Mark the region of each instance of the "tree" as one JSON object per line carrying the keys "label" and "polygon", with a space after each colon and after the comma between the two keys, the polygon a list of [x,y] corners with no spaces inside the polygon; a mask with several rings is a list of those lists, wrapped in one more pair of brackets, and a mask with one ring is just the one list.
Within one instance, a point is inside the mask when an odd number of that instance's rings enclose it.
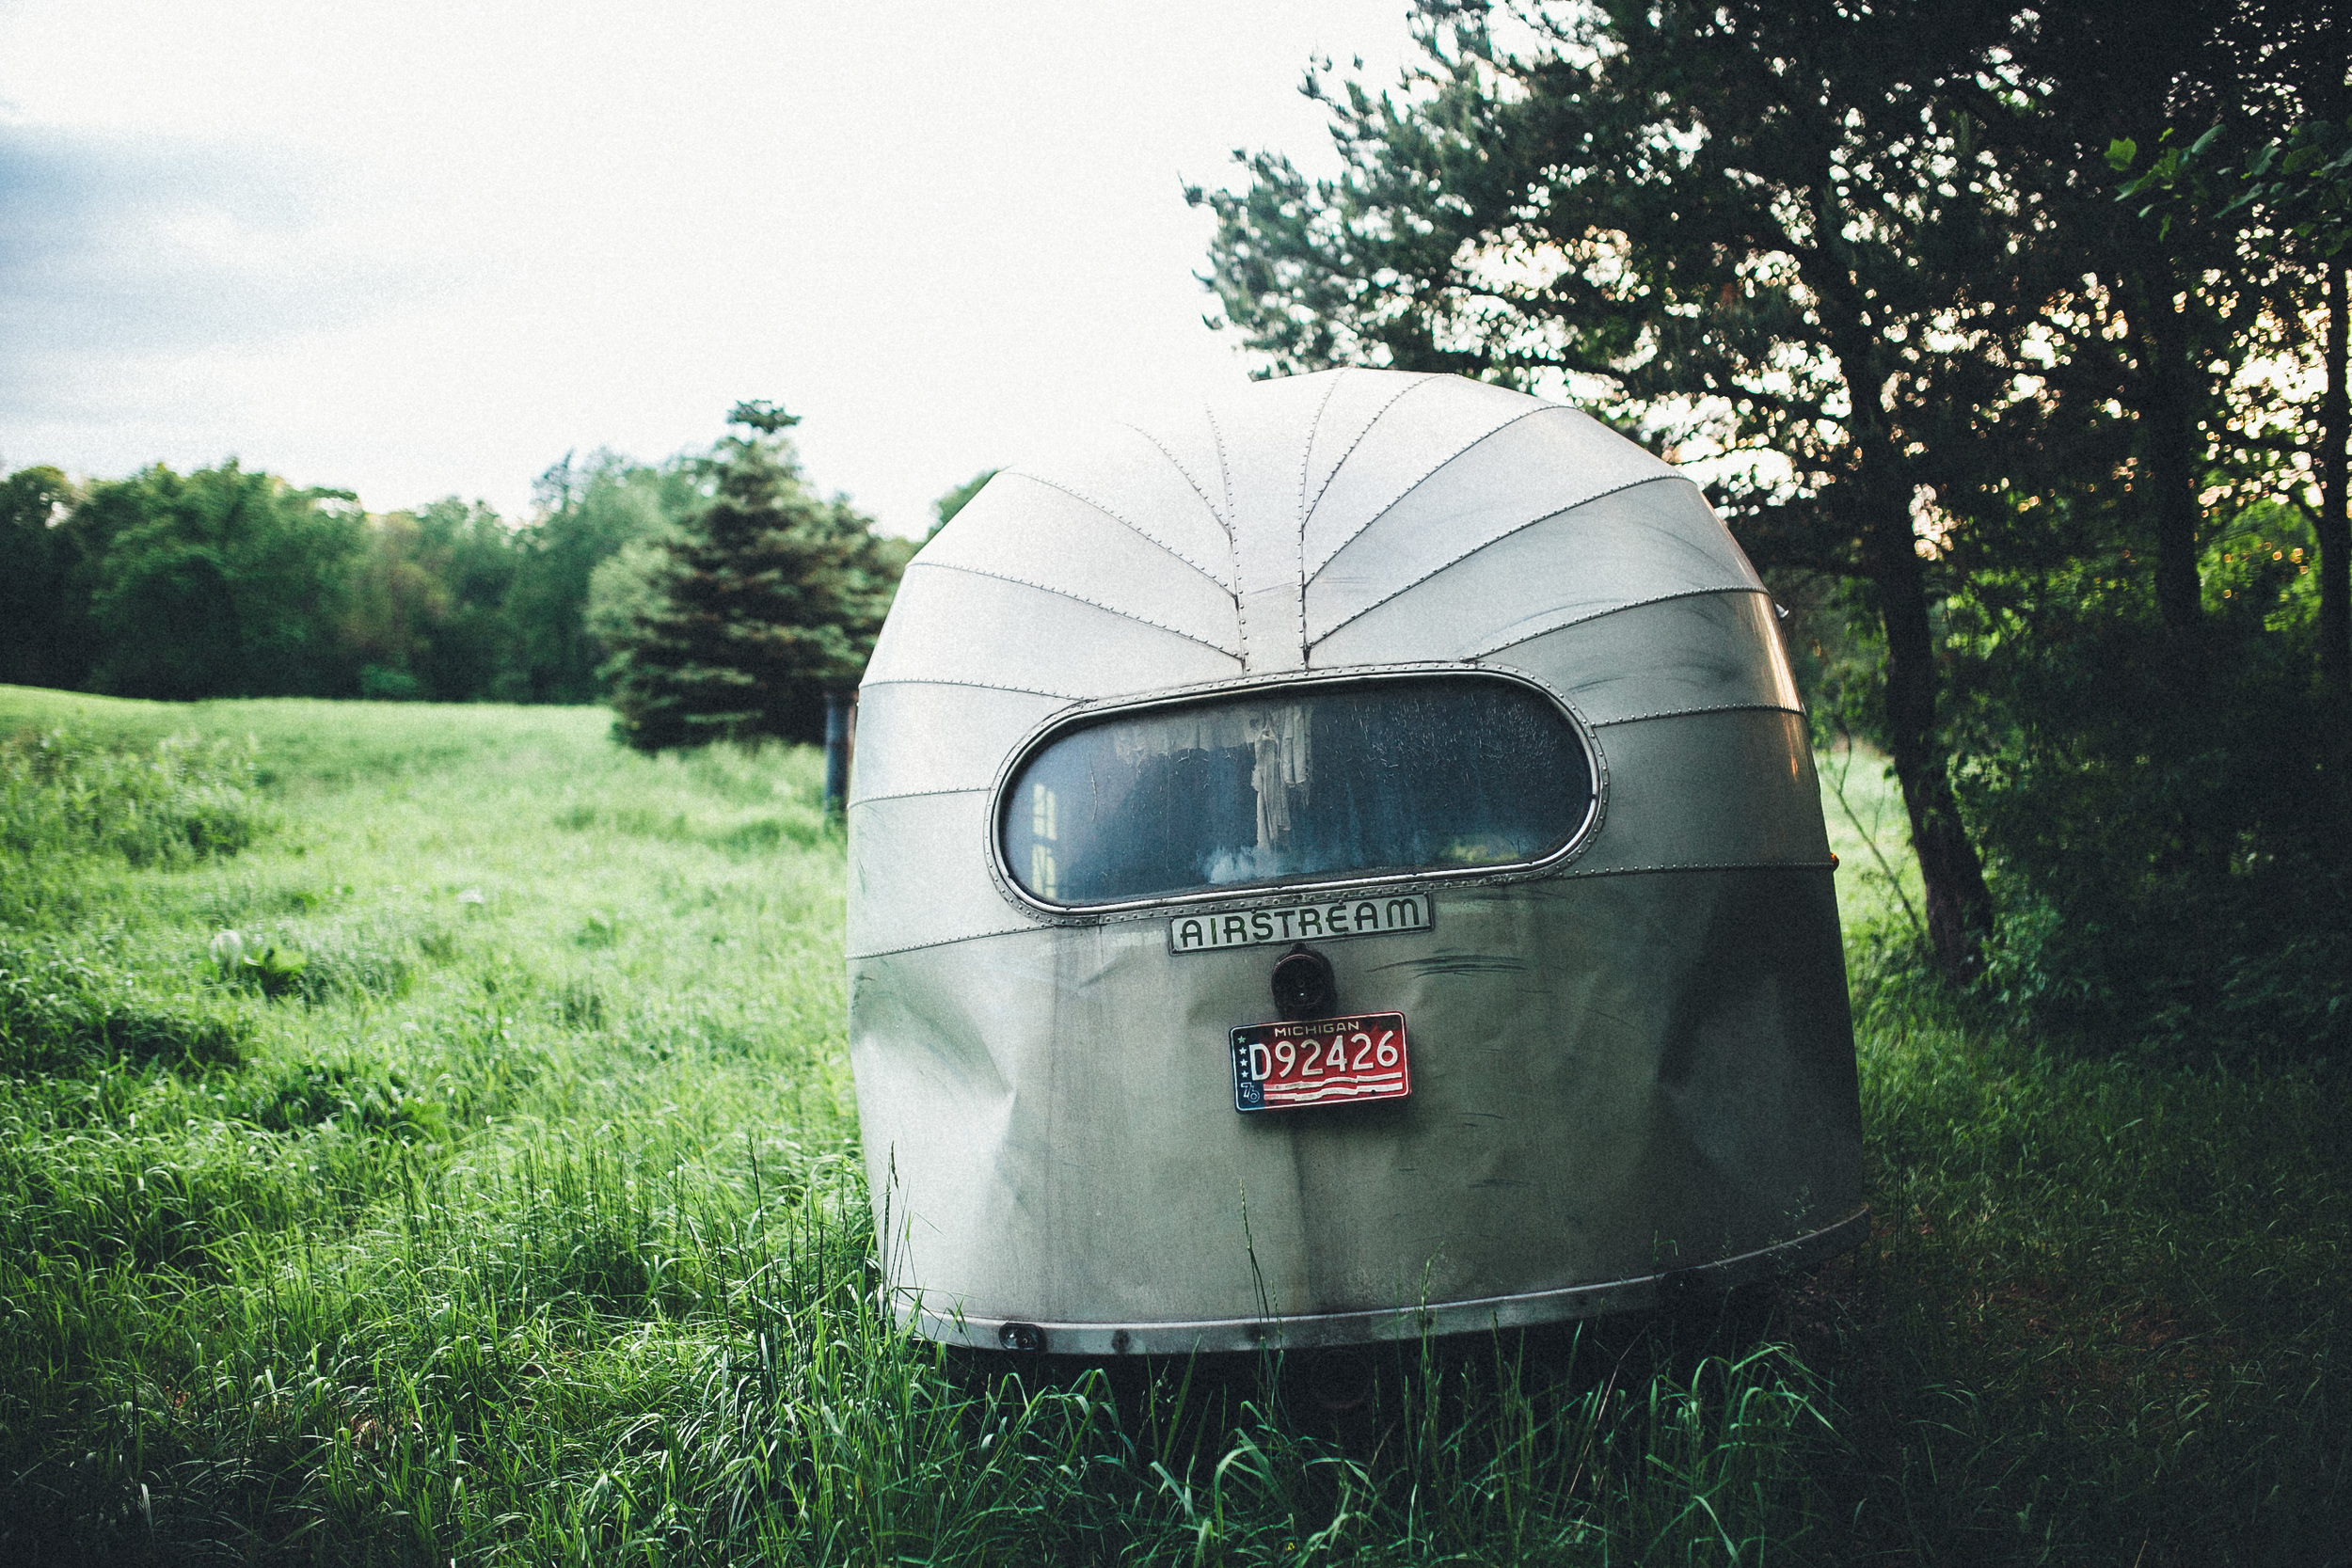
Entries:
{"label": "tree", "polygon": [[429,647],[432,630],[449,612],[446,586],[425,556],[421,531],[413,515],[397,513],[367,519],[364,541],[350,579],[342,631],[346,645],[362,660],[358,673],[360,696],[408,699],[426,695],[415,670]]}
{"label": "tree", "polygon": [[101,651],[89,679],[98,689],[135,696],[185,699],[225,695],[340,695],[356,689],[357,671],[340,633],[351,563],[363,548],[363,515],[349,491],[295,488],[273,474],[245,471],[234,460],[183,477],[158,464],[127,480],[94,484],[71,521],[94,569],[90,602]]}
{"label": "tree", "polygon": [[87,666],[87,595],[74,591],[79,558],[78,536],[61,525],[70,517],[78,494],[59,469],[32,466],[0,480],[0,681],[35,686],[68,686],[80,680]]}
{"label": "tree", "polygon": [[2273,272],[2223,225],[2192,223],[2168,239],[2114,203],[2102,161],[2110,138],[2166,118],[2261,103],[2274,64],[2228,8],[2161,11],[2111,0],[2056,8],[1907,0],[1799,6],[1629,0],[1499,7],[1517,43],[1504,47],[1485,6],[1424,0],[1418,24],[1426,60],[1395,95],[1311,74],[1308,89],[1328,105],[1343,173],[1311,182],[1278,155],[1247,155],[1245,190],[1190,193],[1219,218],[1209,276],[1230,325],[1282,371],[1352,362],[1464,372],[1575,397],[1702,472],[1725,519],[1767,573],[1817,572],[1851,581],[1876,620],[1880,683],[1870,729],[1893,755],[1924,875],[1931,942],[1947,971],[1967,973],[1992,924],[1992,893],[1955,800],[1942,617],[1956,594],[2098,575],[2146,584],[2169,638],[2159,652],[2179,690],[2197,686],[2208,657],[2199,562],[2217,535],[2206,510],[2241,378],[2271,312]]}
{"label": "tree", "polygon": [[1311,183],[1280,157],[1254,155],[1243,193],[1190,193],[1218,215],[1211,278],[1232,325],[1283,370],[1353,361],[1455,372],[1573,392],[1685,459],[1713,459],[1716,501],[1759,562],[1854,577],[1867,585],[1884,637],[1882,734],[1901,784],[1926,885],[1929,931],[1944,966],[1965,972],[1992,924],[1991,896],[1952,794],[1939,726],[1933,575],[1952,520],[1931,499],[1983,484],[1996,467],[1985,433],[2035,417],[2017,383],[2044,285],[2035,227],[1974,157],[1972,122],[1939,91],[1948,76],[2002,40],[2007,15],[1981,8],[1786,8],[1605,0],[1589,8],[1518,14],[1533,44],[1511,52],[1454,6],[1426,5],[1420,31],[1429,62],[1403,99],[1311,84],[1330,107],[1343,174]]}
{"label": "tree", "polygon": [[862,671],[909,550],[904,542],[883,539],[840,497],[820,500],[805,484],[784,430],[798,420],[767,404],[738,404],[729,420],[748,432],[720,441],[705,467],[713,493],[707,506],[669,544],[658,604],[637,615],[614,658],[616,733],[629,745],[647,752],[725,741],[822,739],[825,694],[852,689]]}
{"label": "tree", "polygon": [[993,467],[982,470],[972,478],[949,490],[934,502],[935,522],[927,533],[926,540],[935,535],[967,504],[971,501],[999,470]]}
{"label": "tree", "polygon": [[509,641],[501,607],[516,578],[520,550],[516,535],[488,505],[451,497],[421,508],[367,517],[364,546],[354,560],[341,632],[351,657],[358,660],[358,689],[361,696],[419,698],[446,702],[478,700],[494,694]]}
{"label": "tree", "polygon": [[408,667],[429,699],[445,702],[483,700],[495,694],[511,640],[503,608],[517,574],[522,549],[516,532],[486,503],[465,503],[453,495],[414,511],[418,557],[438,584],[437,610]]}
{"label": "tree", "polygon": [[[2304,286],[2281,290],[2282,315],[2296,327],[2315,305],[2327,324],[2317,340],[2319,390],[2308,403],[2277,409],[2286,429],[2275,435],[2261,419],[2247,420],[2236,435],[2249,445],[2309,452],[2317,495],[2313,503],[2292,480],[2280,487],[2312,522],[2320,574],[2319,675],[2327,690],[2352,694],[2352,471],[2348,471],[2347,444],[2352,437],[2352,121],[2343,118],[2349,90],[2339,69],[2307,74],[2299,105],[2306,112],[2281,135],[2260,141],[2238,161],[2229,126],[2217,123],[2187,145],[2176,145],[2169,126],[2143,165],[2137,139],[2119,136],[2109,144],[2108,160],[2126,179],[2119,198],[2155,220],[2161,236],[2199,221],[2235,226],[2238,246],[2280,259]],[[2309,52],[2341,60],[2342,48],[2325,32]]]}
{"label": "tree", "polygon": [[569,455],[542,474],[537,486],[538,518],[522,531],[513,580],[503,607],[512,638],[506,695],[536,702],[584,703],[601,696],[607,648],[587,625],[586,612],[595,571],[629,545],[660,535],[703,505],[705,479],[692,460],[677,459],[657,466],[639,463],[601,450],[578,463]]}

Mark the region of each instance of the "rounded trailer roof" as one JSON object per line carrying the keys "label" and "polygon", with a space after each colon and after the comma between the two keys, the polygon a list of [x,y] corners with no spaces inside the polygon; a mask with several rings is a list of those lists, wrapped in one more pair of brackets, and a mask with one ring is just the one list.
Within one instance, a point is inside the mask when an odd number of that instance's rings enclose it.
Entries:
{"label": "rounded trailer roof", "polygon": [[[852,958],[1036,927],[988,879],[939,863],[950,841],[984,854],[991,789],[1012,752],[1049,717],[1080,704],[1143,697],[1212,683],[1437,662],[1503,669],[1547,685],[1588,722],[1615,771],[1613,724],[1673,715],[1764,708],[1799,709],[1762,582],[1692,482],[1582,412],[1455,376],[1346,369],[1254,384],[1186,418],[1143,426],[1109,423],[996,476],[912,562],[864,679],[852,796],[855,885],[931,890],[925,899],[851,898]],[[1576,863],[1588,871],[1826,860],[1817,800],[1752,801],[1743,811],[1691,799],[1708,781],[1687,764],[1665,767],[1630,823],[1620,810]],[[1769,794],[1790,794],[1786,757],[1756,755]],[[1739,774],[1736,757],[1695,769],[1719,784]]]}

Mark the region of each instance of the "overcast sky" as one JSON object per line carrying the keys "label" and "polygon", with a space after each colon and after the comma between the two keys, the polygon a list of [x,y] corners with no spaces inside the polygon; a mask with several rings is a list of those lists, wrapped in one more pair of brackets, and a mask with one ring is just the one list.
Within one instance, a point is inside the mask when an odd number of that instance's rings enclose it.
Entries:
{"label": "overcast sky", "polygon": [[1189,4],[540,4],[234,0],[0,0],[0,467],[44,463],[108,478],[158,459],[184,468],[235,456],[304,483],[351,487],[375,511],[456,493],[522,514],[535,475],[568,451],[606,446],[649,459],[710,441],[736,398],[771,398],[795,412],[807,470],[899,531],[921,531],[938,494],[1068,421],[1240,380],[1248,362],[1201,324],[1207,218],[1182,202],[1183,182],[1226,182],[1234,147],[1276,147],[1315,170],[1332,166],[1322,115],[1295,90],[1311,54],[1362,57],[1369,76],[1390,83],[1409,49],[1402,0],[1194,0]]}

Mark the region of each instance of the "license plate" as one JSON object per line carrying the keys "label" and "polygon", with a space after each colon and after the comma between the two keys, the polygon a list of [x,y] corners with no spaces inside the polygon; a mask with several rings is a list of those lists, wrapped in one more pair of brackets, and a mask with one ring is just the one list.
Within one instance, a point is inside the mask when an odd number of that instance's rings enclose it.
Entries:
{"label": "license plate", "polygon": [[1234,1028],[1231,1037],[1236,1109],[1244,1113],[1406,1098],[1411,1090],[1405,1020],[1400,1012],[1388,1012],[1313,1020],[1263,1023]]}

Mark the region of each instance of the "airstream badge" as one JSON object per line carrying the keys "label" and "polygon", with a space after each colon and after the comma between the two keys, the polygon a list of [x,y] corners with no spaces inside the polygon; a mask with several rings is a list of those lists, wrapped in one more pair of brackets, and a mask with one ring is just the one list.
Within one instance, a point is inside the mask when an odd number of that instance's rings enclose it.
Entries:
{"label": "airstream badge", "polygon": [[1225,912],[1188,914],[1170,919],[1168,927],[1170,951],[1181,954],[1306,940],[1431,929],[1431,901],[1422,895],[1397,895],[1375,897],[1348,898]]}

